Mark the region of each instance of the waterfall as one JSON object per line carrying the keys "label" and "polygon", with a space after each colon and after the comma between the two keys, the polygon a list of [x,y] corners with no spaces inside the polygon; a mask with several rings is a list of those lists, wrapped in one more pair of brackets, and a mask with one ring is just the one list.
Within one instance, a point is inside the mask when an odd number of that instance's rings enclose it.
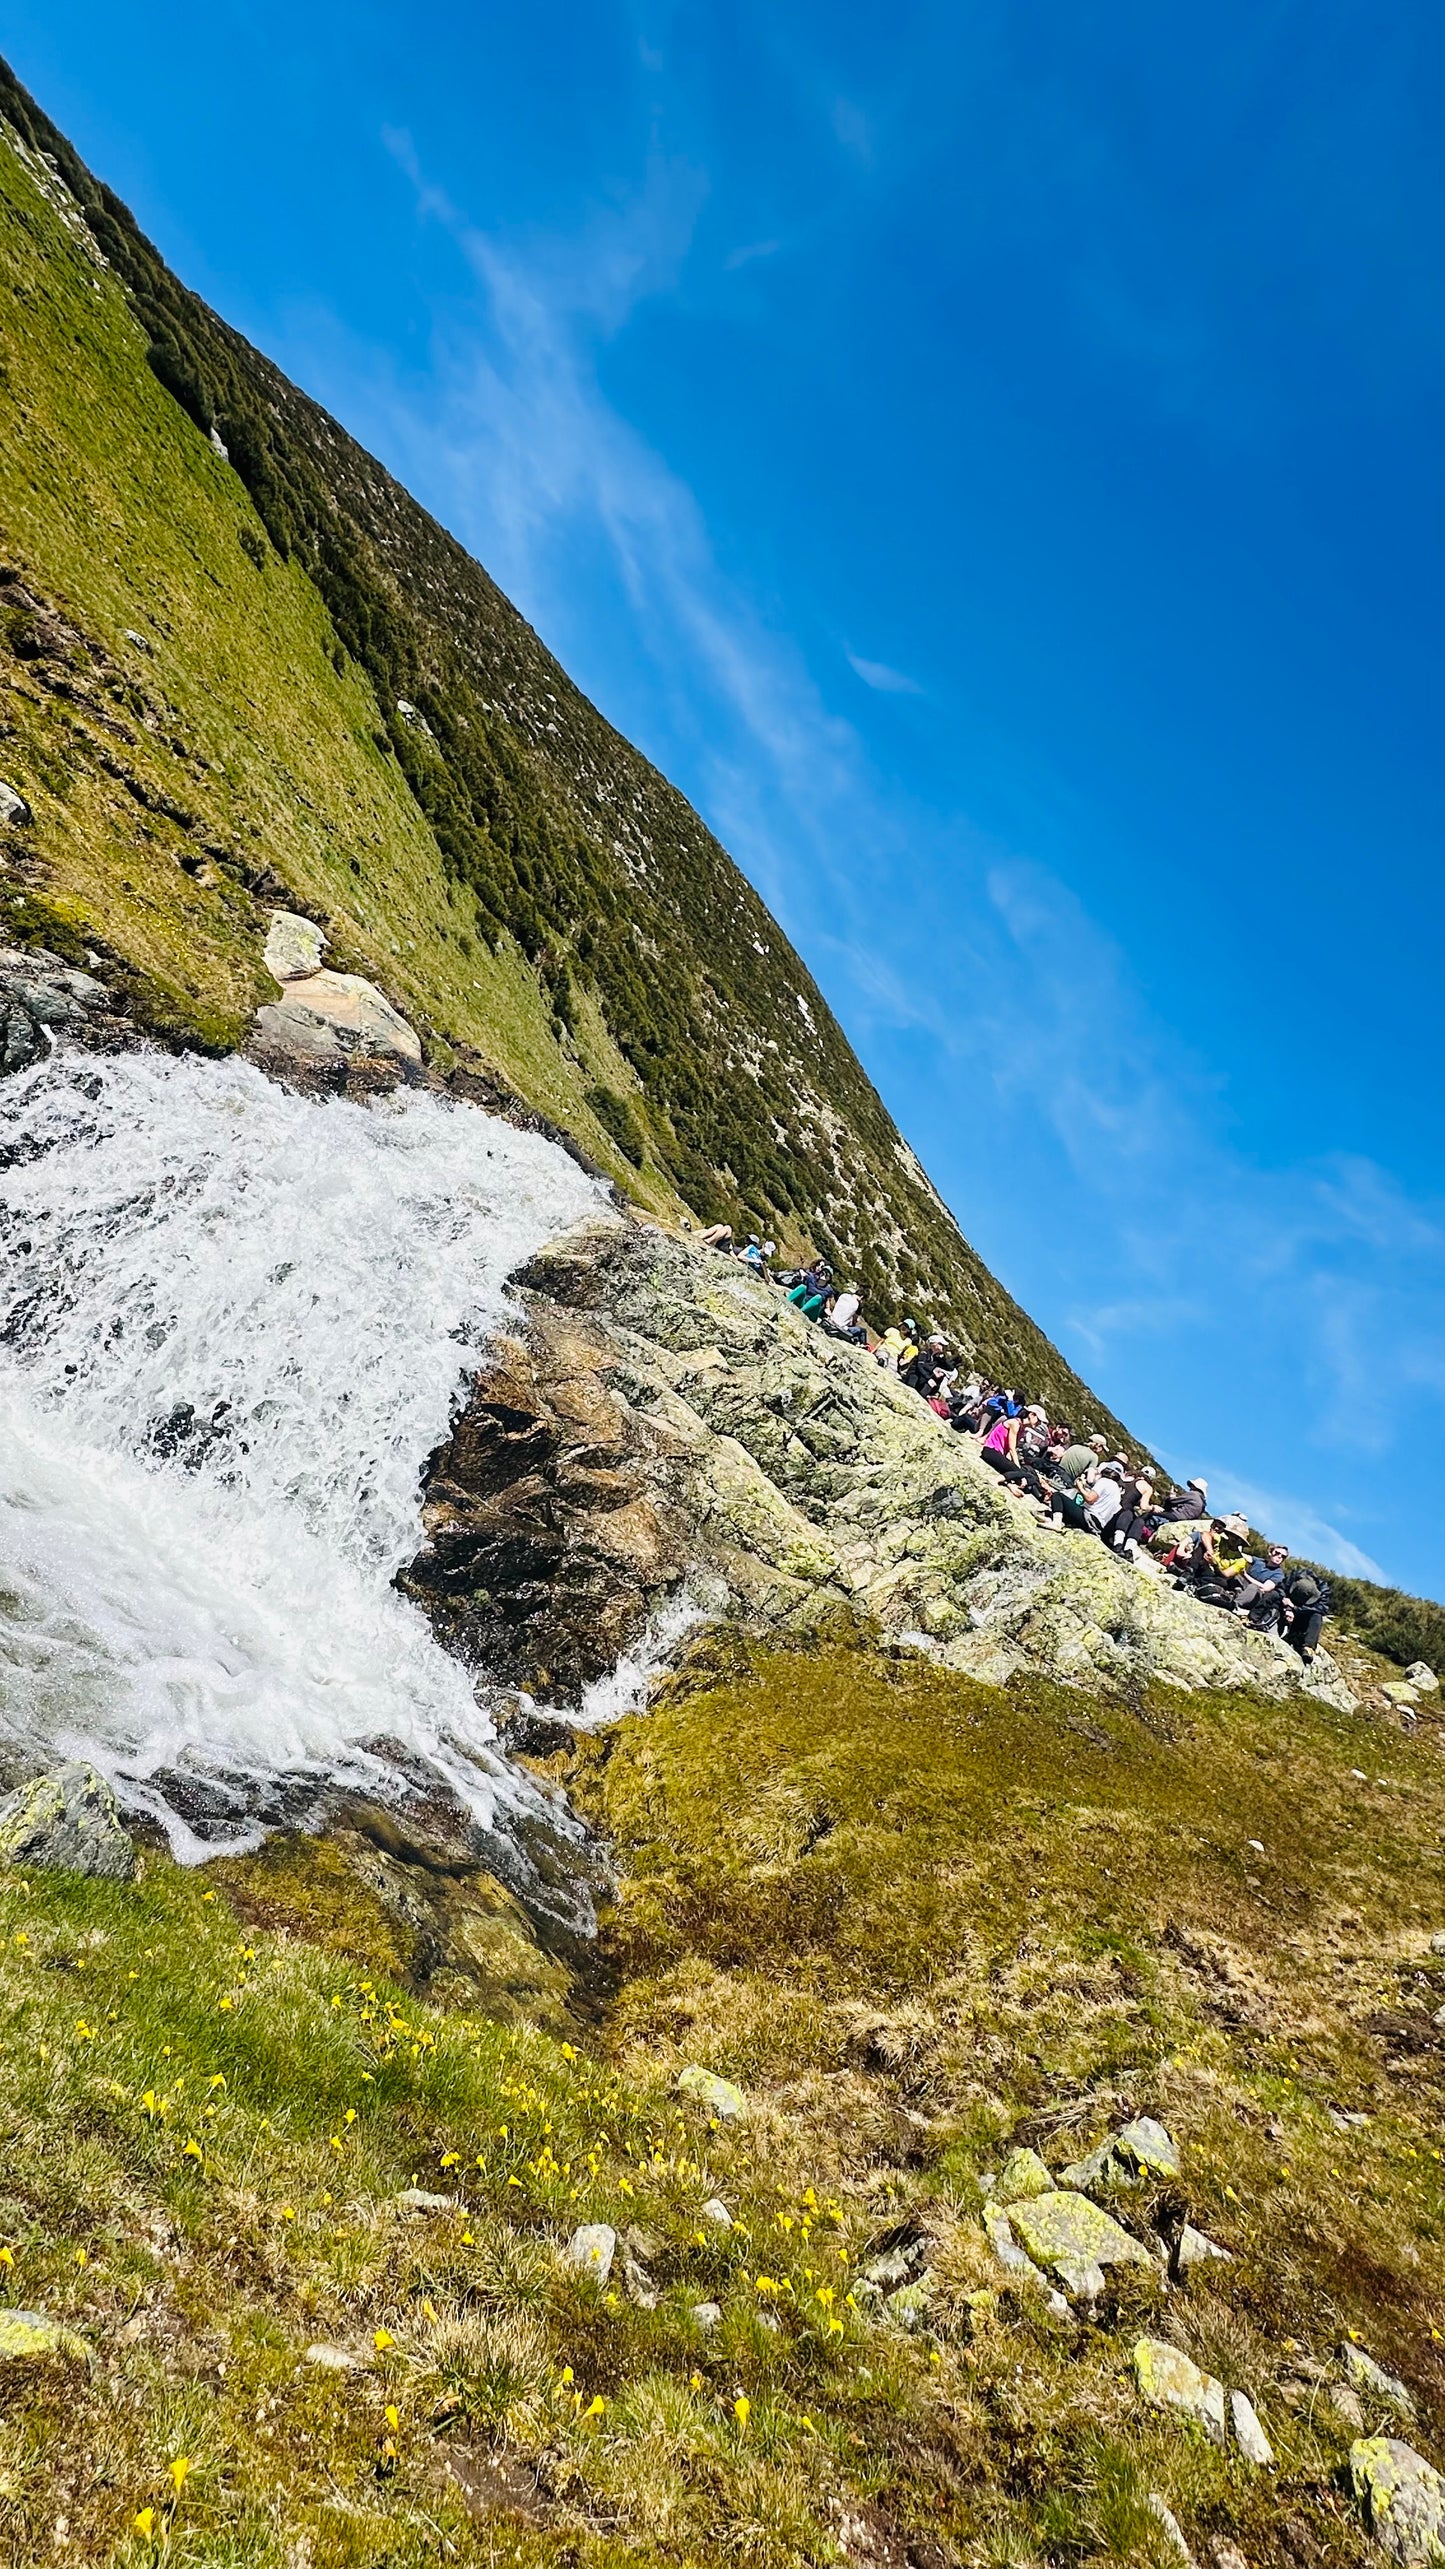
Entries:
{"label": "waterfall", "polygon": [[465,1105],[410,1091],[368,1104],[293,1096],[247,1064],[137,1052],[110,1059],[61,1055],[0,1085],[0,1761],[17,1775],[62,1755],[87,1757],[111,1776],[127,1805],[156,1815],[183,1861],[258,1839],[261,1822],[295,1813],[324,1785],[404,1791],[406,1776],[442,1776],[484,1826],[522,1825],[541,1797],[501,1759],[469,1675],[438,1647],[423,1616],[391,1583],[422,1544],[418,1482],[489,1336],[507,1316],[507,1278],[544,1241],[603,1204],[602,1193],[557,1146]]}

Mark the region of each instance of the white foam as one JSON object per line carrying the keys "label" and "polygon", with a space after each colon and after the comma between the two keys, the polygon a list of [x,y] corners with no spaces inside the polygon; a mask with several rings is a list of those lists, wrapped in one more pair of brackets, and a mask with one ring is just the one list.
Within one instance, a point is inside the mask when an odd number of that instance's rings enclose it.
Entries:
{"label": "white foam", "polygon": [[[297,1098],[243,1063],[139,1053],[108,1060],[57,1058],[0,1086],[0,1733],[14,1752],[88,1754],[143,1802],[172,1769],[254,1779],[302,1770],[343,1778],[375,1771],[368,1744],[384,1737],[447,1773],[485,1819],[499,1795],[527,1795],[496,1757],[469,1678],[390,1583],[420,1547],[419,1472],[446,1429],[478,1351],[507,1314],[506,1280],[541,1243],[602,1204],[600,1191],[557,1146],[462,1105],[411,1091],[371,1105]],[[164,1812],[178,1854],[203,1852],[175,1811]]]}

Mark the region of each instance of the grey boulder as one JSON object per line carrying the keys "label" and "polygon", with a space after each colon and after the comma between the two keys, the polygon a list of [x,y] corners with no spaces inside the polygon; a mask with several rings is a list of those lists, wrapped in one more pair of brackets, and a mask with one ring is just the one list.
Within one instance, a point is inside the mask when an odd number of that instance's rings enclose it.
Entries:
{"label": "grey boulder", "polygon": [[1375,2540],[1402,2569],[1445,2569],[1445,2479],[1409,2445],[1389,2436],[1357,2440],[1350,2450],[1351,2484]]}
{"label": "grey boulder", "polygon": [[131,1881],[138,1867],[135,1845],[120,1820],[115,1794],[108,1781],[88,1764],[71,1763],[36,1778],[0,1800],[0,1863],[15,1869],[60,1870],[97,1878]]}

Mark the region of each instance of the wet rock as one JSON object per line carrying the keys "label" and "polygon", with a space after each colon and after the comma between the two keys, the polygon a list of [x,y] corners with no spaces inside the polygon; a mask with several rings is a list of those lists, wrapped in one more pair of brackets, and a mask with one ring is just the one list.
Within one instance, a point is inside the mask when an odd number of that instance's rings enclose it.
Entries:
{"label": "wet rock", "polygon": [[1178,1686],[1249,1687],[1280,1698],[1304,1685],[1348,1710],[1354,1701],[1323,1653],[1309,1673],[1280,1641],[1169,1589],[1105,1550],[1034,1526],[1010,1507],[966,1440],[951,1434],[899,1379],[799,1318],[765,1282],[643,1222],[604,1217],[550,1246],[517,1279],[526,1320],[518,1337],[497,1342],[465,1409],[425,1475],[426,1550],[403,1579],[450,1647],[474,1666],[555,1704],[573,1704],[685,1589],[757,1634],[796,1635],[851,1616],[894,1634],[928,1632],[943,1664],[1001,1680],[1026,1667],[1098,1689],[1160,1680]]}
{"label": "wet rock", "polygon": [[1360,2347],[1347,2340],[1339,2346],[1339,2360],[1348,2382],[1355,2391],[1366,2398],[1384,2403],[1410,2419],[1415,2415],[1415,2403],[1405,2383],[1384,2369]]}
{"label": "wet rock", "polygon": [[566,2254],[570,2264],[601,2287],[607,2285],[618,2243],[615,2231],[605,2223],[580,2225],[569,2240]]}
{"label": "wet rock", "polygon": [[1105,2269],[1111,2265],[1135,2264],[1153,2270],[1154,2262],[1147,2250],[1109,2215],[1082,2194],[1064,2189],[1014,2203],[1007,2217],[1034,2263],[1053,2272],[1067,2291],[1092,2301],[1103,2288]]}
{"label": "wet rock", "polygon": [[1226,2440],[1226,2404],[1224,2387],[1215,2377],[1201,2370],[1183,2351],[1165,2341],[1148,2338],[1138,2340],[1133,2351],[1133,2365],[1140,2393],[1148,2404],[1170,2412],[1203,2429],[1211,2440],[1222,2447]]}
{"label": "wet rock", "polygon": [[90,2349],[83,2338],[48,2315],[26,2309],[0,2309],[0,2365],[56,2362],[86,2365],[91,2361]]}
{"label": "wet rock", "polygon": [[1410,2446],[1394,2438],[1376,2437],[1355,2442],[1349,2455],[1352,2487],[1376,2542],[1404,2569],[1441,2569],[1445,2561],[1445,2479]]}
{"label": "wet rock", "polygon": [[993,2200],[1005,2208],[1012,2202],[1038,2196],[1054,2190],[1056,2181],[1041,2157],[1031,2149],[1019,2147],[1010,2152],[996,2182]]}
{"label": "wet rock", "polygon": [[1236,2443],[1244,2458],[1256,2468],[1273,2468],[1275,2455],[1251,2400],[1244,2391],[1236,2390],[1230,2394],[1230,2417]]}
{"label": "wet rock", "polygon": [[276,981],[284,984],[309,977],[321,969],[326,943],[324,932],[309,919],[285,910],[272,912],[264,953],[266,969]]}
{"label": "wet rock", "polygon": [[697,2065],[689,2065],[680,2072],[675,2082],[675,2092],[720,2121],[740,2119],[746,2114],[746,2099],[741,2089],[731,2082]]}
{"label": "wet rock", "polygon": [[112,1031],[117,1023],[111,994],[100,981],[45,950],[0,948],[0,1074],[24,1070],[46,1055],[60,1036],[83,1038]]}
{"label": "wet rock", "polygon": [[0,1800],[0,1863],[18,1869],[59,1870],[96,1878],[130,1881],[136,1873],[136,1847],[121,1822],[116,1797],[108,1781],[89,1765],[73,1762],[32,1780]]}

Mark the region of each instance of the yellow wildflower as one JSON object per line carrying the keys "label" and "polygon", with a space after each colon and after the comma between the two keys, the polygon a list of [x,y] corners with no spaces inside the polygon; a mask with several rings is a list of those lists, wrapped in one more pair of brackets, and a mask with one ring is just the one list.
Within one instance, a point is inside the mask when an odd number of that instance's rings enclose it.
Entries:
{"label": "yellow wildflower", "polygon": [[751,2413],[751,2404],[747,2395],[739,2395],[734,2401],[733,2406],[734,2414],[740,2429],[746,2431]]}
{"label": "yellow wildflower", "polygon": [[388,2404],[384,2412],[386,2423],[393,2432],[399,2431],[401,2422],[398,2408],[393,2404]]}
{"label": "yellow wildflower", "polygon": [[385,2352],[394,2346],[395,2340],[391,2333],[383,2327],[375,2331],[373,2341],[374,2347],[377,2352]]}
{"label": "yellow wildflower", "polygon": [[133,2529],[144,2538],[148,2539],[154,2534],[155,2514],[153,2507],[145,2507],[137,2512],[133,2519]]}

